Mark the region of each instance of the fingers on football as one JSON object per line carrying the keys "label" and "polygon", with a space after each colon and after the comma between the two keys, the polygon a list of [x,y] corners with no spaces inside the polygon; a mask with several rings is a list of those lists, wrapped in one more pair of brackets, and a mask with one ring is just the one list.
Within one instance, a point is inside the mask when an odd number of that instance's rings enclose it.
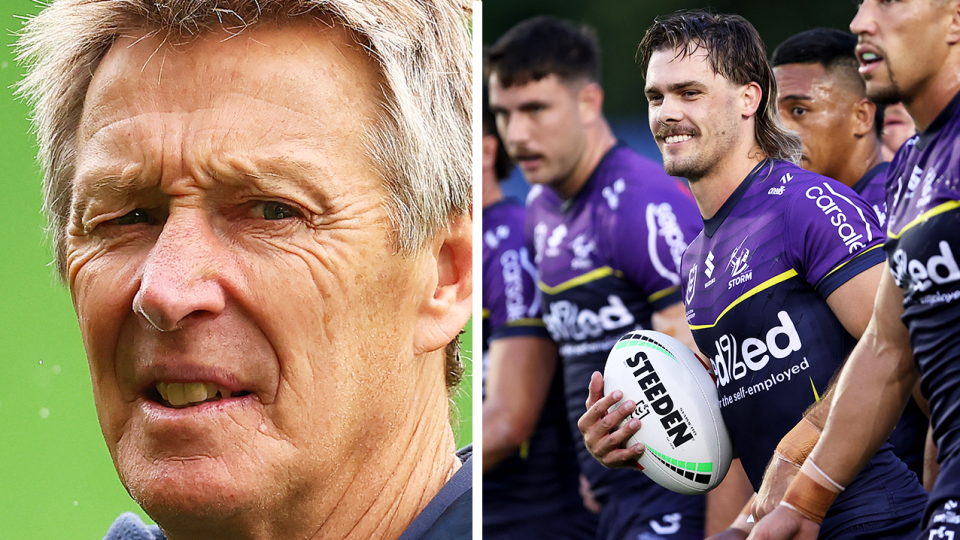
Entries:
{"label": "fingers on football", "polygon": [[602,374],[598,371],[595,371],[591,376],[590,382],[588,386],[588,397],[586,403],[586,408],[589,410],[596,402],[602,398],[603,390],[604,386]]}

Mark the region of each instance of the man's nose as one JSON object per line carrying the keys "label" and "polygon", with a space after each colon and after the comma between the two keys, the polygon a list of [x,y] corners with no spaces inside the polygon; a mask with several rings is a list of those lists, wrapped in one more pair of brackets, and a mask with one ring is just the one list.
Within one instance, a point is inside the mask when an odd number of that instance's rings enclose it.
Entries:
{"label": "man's nose", "polygon": [[171,332],[182,328],[207,316],[215,316],[223,311],[226,301],[226,295],[221,282],[226,262],[224,248],[203,212],[195,209],[171,212],[144,265],[140,286],[134,298],[133,309],[151,325],[162,332]]}
{"label": "man's nose", "polygon": [[657,114],[657,119],[660,124],[665,126],[669,124],[678,122],[682,119],[683,115],[679,105],[679,100],[673,99],[669,96],[665,96]]}

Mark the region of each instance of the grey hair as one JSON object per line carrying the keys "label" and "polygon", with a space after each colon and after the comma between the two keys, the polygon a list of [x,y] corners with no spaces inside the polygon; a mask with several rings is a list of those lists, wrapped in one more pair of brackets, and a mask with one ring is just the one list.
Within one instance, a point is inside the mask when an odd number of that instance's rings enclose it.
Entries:
{"label": "grey hair", "polygon": [[279,20],[311,13],[330,17],[356,33],[383,73],[385,104],[377,127],[369,134],[368,151],[382,172],[390,199],[388,203],[399,253],[413,254],[446,225],[452,215],[468,215],[471,202],[471,49],[468,25],[472,11],[468,0],[57,0],[26,24],[18,44],[18,57],[29,69],[18,90],[34,107],[33,123],[39,139],[44,193],[44,209],[48,217],[59,271],[63,275],[65,258],[64,235],[70,207],[77,134],[87,90],[100,61],[118,37],[133,30],[146,28],[187,39],[220,26],[237,32],[262,20]]}
{"label": "grey hair", "polygon": [[[56,0],[25,24],[18,43],[18,59],[28,67],[18,92],[34,106],[33,124],[39,139],[39,157],[43,173],[44,210],[47,216],[59,274],[64,277],[66,255],[65,238],[71,203],[78,132],[86,93],[99,63],[119,36],[143,28],[186,40],[221,27],[235,33],[260,21],[279,21],[308,14],[331,19],[352,31],[382,72],[384,101],[379,119],[367,137],[367,151],[382,174],[388,196],[385,203],[395,232],[393,240],[397,252],[406,255],[417,253],[456,216],[469,216],[472,199],[471,160],[472,67],[469,22],[472,12],[469,0]],[[449,364],[452,355],[459,363],[455,340],[448,348],[448,387],[463,369]]]}

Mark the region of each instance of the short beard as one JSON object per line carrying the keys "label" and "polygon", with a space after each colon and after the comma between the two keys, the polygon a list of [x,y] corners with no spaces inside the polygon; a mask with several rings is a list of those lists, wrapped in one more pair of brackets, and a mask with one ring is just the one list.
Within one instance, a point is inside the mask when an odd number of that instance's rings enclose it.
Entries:
{"label": "short beard", "polygon": [[903,93],[898,84],[889,65],[886,65],[890,80],[890,83],[884,87],[871,89],[869,84],[866,85],[866,97],[878,105],[891,105],[903,101]]}

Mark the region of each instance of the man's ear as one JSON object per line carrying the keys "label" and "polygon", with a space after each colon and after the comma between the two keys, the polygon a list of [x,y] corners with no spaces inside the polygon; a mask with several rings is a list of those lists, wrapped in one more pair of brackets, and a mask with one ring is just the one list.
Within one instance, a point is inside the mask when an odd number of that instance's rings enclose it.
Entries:
{"label": "man's ear", "polygon": [[[753,81],[743,87],[741,93],[741,98],[742,114],[744,118],[751,117],[756,114],[761,102],[763,91],[757,82]],[[775,107],[776,104],[769,104]]]}
{"label": "man's ear", "polygon": [[583,124],[589,124],[593,122],[602,115],[602,111],[604,96],[603,90],[597,82],[591,82],[584,85],[577,94],[578,105],[580,110],[580,114]]}
{"label": "man's ear", "polygon": [[955,45],[960,42],[960,2],[953,0],[948,3],[949,7],[949,14],[950,18],[946,37],[948,45]]}
{"label": "man's ear", "polygon": [[854,117],[854,135],[859,138],[864,136],[875,130],[874,124],[877,107],[874,103],[866,98],[863,98],[855,104]]}
{"label": "man's ear", "polygon": [[473,269],[472,220],[469,216],[459,216],[453,218],[445,230],[440,232],[429,249],[427,264],[436,267],[427,269],[437,281],[432,296],[425,297],[421,303],[414,345],[416,353],[424,353],[439,350],[455,339],[468,323],[472,310]]}

